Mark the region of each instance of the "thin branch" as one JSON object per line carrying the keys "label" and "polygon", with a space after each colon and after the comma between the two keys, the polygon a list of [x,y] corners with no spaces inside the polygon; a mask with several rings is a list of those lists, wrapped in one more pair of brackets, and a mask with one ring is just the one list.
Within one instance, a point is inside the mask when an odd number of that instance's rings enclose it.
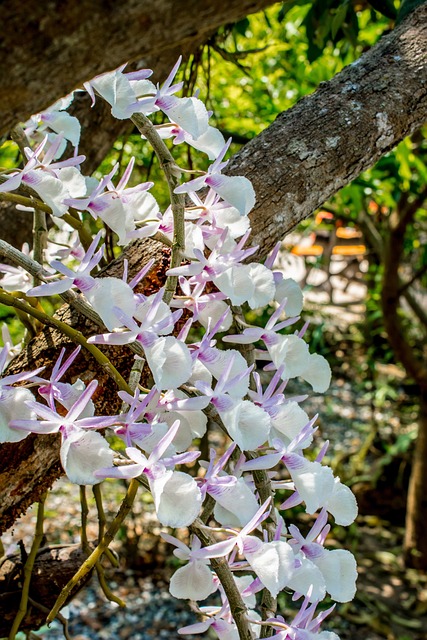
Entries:
{"label": "thin branch", "polygon": [[[174,231],[171,255],[170,268],[174,268],[180,266],[185,249],[185,227],[184,222],[185,200],[184,194],[177,194],[173,191],[180,185],[180,180],[182,171],[176,164],[174,159],[166,145],[157,132],[151,121],[143,114],[138,113],[133,115],[131,119],[140,132],[151,144],[159,160],[160,165],[164,173],[169,189],[170,199],[174,222]],[[165,287],[164,301],[169,304],[176,290],[178,280],[176,276],[168,276],[166,280]]]}
{"label": "thin branch", "polygon": [[24,578],[19,608],[12,625],[9,635],[9,640],[14,640],[20,625],[26,615],[27,611],[29,596],[29,590],[32,572],[37,553],[43,538],[44,505],[47,493],[44,493],[39,501],[36,524],[35,535],[30,552],[24,566],[23,572]]}
{"label": "thin branch", "polygon": [[86,485],[80,485],[79,488],[80,497],[81,513],[81,545],[84,552],[88,552],[89,548],[89,544],[87,536],[87,525],[89,510],[86,493]]}
{"label": "thin branch", "polygon": [[[210,563],[213,569],[216,573],[223,587],[229,603],[232,616],[236,624],[238,631],[240,640],[253,640],[254,637],[250,628],[247,616],[247,610],[240,593],[237,587],[227,561],[225,558],[211,558]],[[191,532],[199,538],[204,546],[212,545],[215,541],[206,529],[200,519],[196,519],[196,521],[189,527]]]}
{"label": "thin branch", "polygon": [[73,590],[79,583],[95,566],[116,535],[126,517],[131,509],[136,496],[139,484],[137,480],[132,479],[119,510],[113,521],[101,541],[89,557],[85,561],[73,577],[62,590],[46,620],[49,625],[53,621]]}
{"label": "thin branch", "polygon": [[402,283],[399,287],[398,292],[399,295],[403,295],[407,289],[413,285],[415,281],[422,277],[426,272],[427,274],[427,264],[425,264],[413,273],[412,277],[406,282]]}
{"label": "thin branch", "polygon": [[133,393],[126,381],[121,375],[108,358],[93,344],[89,343],[82,333],[76,330],[67,324],[39,310],[34,308],[11,295],[0,289],[0,303],[20,310],[35,318],[44,324],[53,327],[68,337],[74,342],[81,345],[90,352],[97,361],[107,372],[121,390],[131,393]]}

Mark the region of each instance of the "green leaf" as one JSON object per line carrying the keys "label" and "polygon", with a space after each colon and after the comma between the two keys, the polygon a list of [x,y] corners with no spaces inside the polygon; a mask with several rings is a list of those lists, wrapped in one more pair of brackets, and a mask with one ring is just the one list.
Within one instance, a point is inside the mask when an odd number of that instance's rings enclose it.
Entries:
{"label": "green leaf", "polygon": [[338,7],[335,14],[331,24],[331,35],[333,40],[335,40],[336,36],[344,21],[346,17],[348,8],[348,4],[349,3],[345,2]]}
{"label": "green leaf", "polygon": [[370,0],[369,3],[374,9],[386,17],[395,20],[397,16],[397,12],[393,0]]}
{"label": "green leaf", "polygon": [[307,4],[311,4],[310,0],[285,0],[282,4],[277,16],[277,19],[279,23],[283,22],[286,15],[293,7],[298,6],[303,6]]}
{"label": "green leaf", "polygon": [[246,36],[246,32],[249,28],[250,24],[249,20],[246,16],[245,18],[235,23],[233,28],[236,32],[242,36]]}

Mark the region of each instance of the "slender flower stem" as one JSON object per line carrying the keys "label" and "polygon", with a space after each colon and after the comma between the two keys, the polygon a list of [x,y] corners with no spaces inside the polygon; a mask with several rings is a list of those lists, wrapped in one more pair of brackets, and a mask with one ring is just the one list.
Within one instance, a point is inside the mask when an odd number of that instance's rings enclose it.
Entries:
{"label": "slender flower stem", "polygon": [[[8,243],[0,239],[0,256],[4,256],[27,271],[33,276],[38,278],[43,282],[51,282],[51,274],[43,269],[42,265],[32,259]],[[91,306],[79,295],[69,290],[59,295],[61,299],[101,328],[104,332],[106,328],[101,318]],[[139,342],[136,341],[128,346],[130,349],[139,356],[143,355],[143,349]]]}
{"label": "slender flower stem", "polygon": [[81,544],[83,551],[87,552],[89,548],[89,544],[87,536],[87,523],[88,519],[89,511],[86,493],[86,485],[80,485],[80,494],[81,516]]}
{"label": "slender flower stem", "polygon": [[[46,213],[38,209],[35,209],[33,219],[33,252],[34,260],[42,264],[44,260],[44,253],[47,243],[47,232]],[[34,286],[38,286],[42,282],[36,277],[34,277],[33,282]]]}
{"label": "slender flower stem", "polygon": [[[44,204],[41,200],[28,196],[24,196],[16,193],[2,192],[0,194],[0,200],[17,204],[33,208],[38,207],[36,208],[47,213],[52,213],[52,209],[48,205]],[[1,178],[0,182],[2,182]]]}
{"label": "slender flower stem", "polygon": [[[140,380],[145,361],[144,359],[138,356],[135,356],[134,362],[129,375],[129,385],[133,394],[139,385]],[[130,405],[124,401],[121,407],[121,413],[125,413],[129,410]]]}
{"label": "slender flower stem", "polygon": [[[176,164],[174,159],[166,145],[157,132],[151,121],[142,113],[135,113],[131,119],[140,132],[151,144],[159,160],[160,165],[164,173],[168,186],[170,195],[170,199],[174,222],[174,231],[171,255],[170,267],[173,268],[180,266],[185,249],[185,227],[184,223],[185,197],[183,194],[177,194],[173,191],[179,186],[182,171]],[[164,301],[169,304],[176,290],[178,279],[176,276],[167,276],[165,287]]]}
{"label": "slender flower stem", "polygon": [[43,312],[20,300],[0,289],[0,303],[20,310],[37,319],[44,324],[53,327],[68,337],[74,342],[81,345],[86,348],[114,380],[120,389],[129,393],[133,393],[126,381],[121,375],[108,358],[93,344],[89,343],[81,333],[65,323]]}
{"label": "slender flower stem", "polygon": [[29,596],[29,590],[32,572],[37,553],[43,538],[44,505],[47,493],[44,493],[41,498],[38,507],[35,534],[31,549],[23,569],[24,578],[19,608],[12,625],[9,635],[9,640],[14,640],[14,639],[25,616],[27,611]]}
{"label": "slender flower stem", "polygon": [[53,621],[73,590],[79,583],[95,566],[116,535],[126,517],[131,509],[136,496],[139,484],[136,479],[132,479],[129,485],[128,490],[117,514],[101,541],[89,557],[85,560],[80,568],[63,589],[57,599],[52,609],[47,617],[47,623],[49,624]]}
{"label": "slender flower stem", "polygon": [[104,534],[106,523],[106,518],[104,509],[103,505],[102,496],[100,485],[100,483],[93,485],[92,489],[95,500],[98,516],[98,543],[101,541]]}
{"label": "slender flower stem", "polygon": [[11,138],[19,148],[21,155],[25,164],[26,161],[25,148],[31,146],[24,131],[22,127],[18,123],[11,131]]}
{"label": "slender flower stem", "polygon": [[114,602],[123,608],[126,606],[126,602],[124,601],[112,591],[107,582],[105,575],[104,569],[102,565],[100,559],[95,566],[97,573],[99,583],[104,594],[109,601]]}

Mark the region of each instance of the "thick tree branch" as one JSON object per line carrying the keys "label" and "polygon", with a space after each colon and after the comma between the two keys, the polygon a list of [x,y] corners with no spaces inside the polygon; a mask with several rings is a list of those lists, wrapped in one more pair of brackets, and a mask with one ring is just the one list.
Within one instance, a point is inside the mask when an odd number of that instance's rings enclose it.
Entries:
{"label": "thick tree branch", "polygon": [[257,204],[251,215],[254,240],[260,247],[259,256],[264,256],[291,229],[302,220],[306,218],[335,193],[369,167],[404,138],[427,121],[427,2],[359,59],[328,82],[322,83],[315,93],[302,99],[296,106],[280,115],[272,125],[250,142],[234,157],[227,170],[233,174],[243,174],[253,182],[257,196]]}
{"label": "thick tree branch", "polygon": [[205,41],[220,26],[228,22],[234,22],[273,3],[269,0],[187,0],[185,4],[167,0],[128,0],[95,2],[91,0],[54,0],[48,4],[36,3],[31,0],[12,0],[2,4],[0,11],[1,23],[3,25],[0,52],[3,68],[9,70],[3,79],[0,100],[0,135],[10,130],[17,122],[26,120],[32,114],[39,112],[96,75],[113,69],[128,61],[140,60],[143,66],[147,66],[146,57],[151,65],[157,58],[164,58],[164,50],[175,51],[174,57],[194,48],[194,42]]}

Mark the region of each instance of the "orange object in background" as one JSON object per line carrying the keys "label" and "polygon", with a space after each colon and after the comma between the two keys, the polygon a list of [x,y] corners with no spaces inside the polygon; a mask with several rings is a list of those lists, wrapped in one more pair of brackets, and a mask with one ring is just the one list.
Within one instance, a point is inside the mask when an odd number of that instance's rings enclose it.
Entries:
{"label": "orange object in background", "polygon": [[[307,237],[303,238],[300,243],[291,248],[291,254],[302,256],[321,256],[324,252],[326,247],[333,243],[332,252],[333,255],[349,256],[364,255],[366,252],[366,246],[362,244],[353,244],[352,241],[361,239],[363,237],[361,232],[357,228],[344,226],[342,221],[336,221],[334,234],[330,237],[313,232]],[[326,211],[319,211],[316,215],[315,220],[316,224],[320,224],[324,220],[330,221],[334,219],[334,215],[330,212]]]}

